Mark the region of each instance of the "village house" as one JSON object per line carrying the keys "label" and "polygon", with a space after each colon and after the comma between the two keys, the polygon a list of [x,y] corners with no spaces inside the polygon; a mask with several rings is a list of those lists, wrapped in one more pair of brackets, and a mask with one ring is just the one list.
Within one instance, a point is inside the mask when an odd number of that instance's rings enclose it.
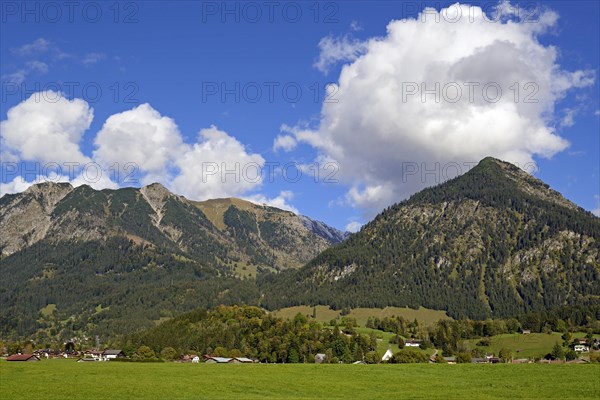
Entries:
{"label": "village house", "polygon": [[585,345],[579,344],[574,346],[574,351],[579,352],[589,352],[589,347],[588,347]]}
{"label": "village house", "polygon": [[319,364],[324,362],[326,358],[326,355],[323,353],[319,353],[315,355],[315,363]]}
{"label": "village house", "polygon": [[126,358],[126,357],[125,353],[121,350],[117,349],[107,349],[102,353],[102,357],[106,360],[109,360],[119,358]]}
{"label": "village house", "polygon": [[384,354],[382,357],[381,361],[388,361],[393,357],[393,353],[392,353],[391,349],[388,348],[388,349]]}
{"label": "village house", "polygon": [[405,343],[405,347],[418,347],[421,345],[422,341],[420,340],[407,340]]}
{"label": "village house", "polygon": [[472,358],[471,362],[474,364],[481,364],[488,363],[488,359],[484,358]]}
{"label": "village house", "polygon": [[531,334],[531,331],[527,329],[528,330],[522,330],[522,334],[526,335]]}
{"label": "village house", "polygon": [[205,363],[213,364],[214,363],[228,363],[233,360],[233,358],[227,357],[218,357],[214,356],[204,355]]}
{"label": "village house", "polygon": [[235,357],[232,361],[234,360],[239,363],[253,363],[256,361],[254,360],[249,358],[243,357]]}
{"label": "village house", "polygon": [[10,356],[5,360],[8,361],[23,361],[27,362],[32,361],[40,361],[40,358],[32,354],[17,354]]}

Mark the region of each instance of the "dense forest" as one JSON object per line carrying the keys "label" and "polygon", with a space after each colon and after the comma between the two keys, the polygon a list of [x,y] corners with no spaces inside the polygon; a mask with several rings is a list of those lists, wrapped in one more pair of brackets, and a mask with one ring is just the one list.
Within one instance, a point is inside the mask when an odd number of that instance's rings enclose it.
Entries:
{"label": "dense forest", "polygon": [[341,244],[325,251],[300,270],[259,276],[258,283],[265,296],[261,304],[270,309],[303,304],[325,304],[336,308],[349,307],[419,306],[446,311],[454,318],[484,319],[490,317],[508,317],[534,311],[542,311],[565,305],[592,305],[600,302],[600,219],[570,203],[543,183],[510,164],[488,158],[464,175],[435,187],[426,189],[403,202],[389,207],[357,233]]}

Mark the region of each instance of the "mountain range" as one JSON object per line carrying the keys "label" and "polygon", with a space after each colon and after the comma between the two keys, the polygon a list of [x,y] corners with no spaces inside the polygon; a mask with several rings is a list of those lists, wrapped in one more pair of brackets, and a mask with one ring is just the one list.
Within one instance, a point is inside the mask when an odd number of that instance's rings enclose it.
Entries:
{"label": "mountain range", "polygon": [[[320,222],[286,211],[237,199],[218,199],[201,202],[194,202],[173,194],[158,183],[138,188],[97,191],[85,185],[74,188],[69,183],[42,183],[32,186],[24,192],[0,197],[0,250],[1,304],[0,319],[3,331],[25,334],[60,322],[94,326],[104,321],[112,321],[113,327],[105,327],[110,331],[125,331],[194,307],[243,302],[257,303],[259,295],[253,280],[257,274],[300,267],[328,247],[342,240],[348,235]],[[53,312],[45,312],[49,304]]]}
{"label": "mountain range", "polygon": [[409,199],[388,208],[342,244],[326,250],[301,269],[259,279],[265,296],[261,304],[271,309],[302,304],[326,304],[338,307],[422,306],[445,311],[454,318],[484,319],[491,317],[506,317],[550,309],[564,305],[600,304],[600,219],[567,200],[544,183],[511,164],[488,157],[464,175],[416,194]]}
{"label": "mountain range", "polygon": [[272,310],[286,306],[324,304],[336,308],[349,307],[420,306],[445,311],[454,318],[505,317],[567,305],[599,304],[600,298],[600,219],[572,203],[540,181],[511,164],[488,157],[464,175],[418,193],[384,210],[356,234],[348,235],[317,221],[283,210],[234,198],[195,202],[172,193],[158,183],[139,188],[98,191],[84,185],[75,188],[66,183],[41,183],[21,193],[0,197],[0,303],[0,335],[10,337],[33,335],[39,339],[60,333],[112,335],[129,332],[199,306],[210,307],[220,304],[253,304]]}

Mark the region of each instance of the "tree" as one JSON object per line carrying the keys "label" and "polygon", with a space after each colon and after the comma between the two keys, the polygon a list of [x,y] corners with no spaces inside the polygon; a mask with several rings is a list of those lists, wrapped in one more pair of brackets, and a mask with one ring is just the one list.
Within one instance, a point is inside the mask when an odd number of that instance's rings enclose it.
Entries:
{"label": "tree", "polygon": [[297,350],[296,349],[292,347],[289,351],[287,361],[289,363],[298,363],[299,361],[299,355]]}
{"label": "tree", "polygon": [[163,359],[170,361],[174,360],[177,358],[177,354],[174,348],[170,347],[166,347],[162,349],[160,354]]}
{"label": "tree", "polygon": [[563,340],[563,346],[566,347],[570,345],[573,339],[572,336],[571,332],[566,331],[561,337]]}
{"label": "tree", "polygon": [[565,353],[565,357],[567,361],[569,361],[574,360],[578,358],[578,354],[574,350],[570,349]]}
{"label": "tree", "polygon": [[460,352],[456,357],[456,362],[459,363],[471,363],[472,359],[471,354],[468,352]]}
{"label": "tree", "polygon": [[513,357],[512,352],[510,349],[506,348],[502,348],[499,352],[499,358],[500,358],[502,362],[507,363],[511,361]]}
{"label": "tree", "polygon": [[365,362],[368,364],[375,364],[379,363],[381,359],[381,355],[376,351],[370,351],[365,354]]}
{"label": "tree", "polygon": [[146,360],[155,358],[155,352],[149,347],[143,345],[139,347],[137,351],[137,355],[139,359]]}
{"label": "tree", "polygon": [[556,342],[551,353],[552,357],[555,359],[563,359],[565,356],[565,354],[562,346],[557,342]]}

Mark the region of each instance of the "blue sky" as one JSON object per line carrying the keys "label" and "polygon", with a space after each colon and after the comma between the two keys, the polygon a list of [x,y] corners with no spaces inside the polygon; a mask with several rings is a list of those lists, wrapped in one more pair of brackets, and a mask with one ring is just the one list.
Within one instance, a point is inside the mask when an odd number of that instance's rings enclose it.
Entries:
{"label": "blue sky", "polygon": [[[270,2],[143,2],[77,2],[72,10],[60,2],[2,2],[0,52],[3,192],[23,190],[34,177],[22,178],[25,166],[44,173],[43,166],[51,161],[64,166],[64,162],[98,163],[112,182],[93,182],[99,187],[127,186],[122,169],[117,180],[111,165],[135,162],[137,186],[157,180],[177,192],[196,199],[230,195],[290,208],[342,229],[359,227],[384,207],[454,173],[456,164],[464,168],[488,154],[537,168],[535,175],[587,210],[598,210],[600,189],[599,92],[600,7],[596,1],[557,1],[521,4],[471,3],[457,22],[457,14],[418,15],[428,5],[439,11],[453,2],[311,2],[280,2],[271,9]],[[434,96],[394,103],[406,83],[441,82],[442,86],[457,79],[501,82],[504,98],[496,103],[470,105],[466,100],[457,113],[452,104],[432,105]],[[239,169],[241,182],[232,181],[234,174],[225,177],[226,182],[198,179],[208,167],[237,162],[258,167],[265,175],[273,165],[274,177],[251,182]],[[495,12],[500,21],[479,24],[475,36],[464,21],[478,13],[464,13],[479,5],[489,17]],[[521,104],[531,82],[539,86],[535,106]],[[520,90],[516,107],[505,99],[514,95],[507,77],[513,77]],[[423,176],[411,172],[408,181],[400,176],[413,166],[438,172]],[[414,22],[396,25],[388,32],[389,22],[408,18]],[[47,90],[62,91],[61,101],[54,101]],[[329,83],[339,84],[328,99],[325,90]],[[35,102],[26,103],[34,92],[45,91]],[[47,119],[62,119],[52,131]],[[315,164],[324,167],[315,183]],[[71,176],[64,179],[82,183],[81,177]],[[284,177],[281,167],[285,165],[291,176]],[[55,129],[70,131],[64,136]]]}

